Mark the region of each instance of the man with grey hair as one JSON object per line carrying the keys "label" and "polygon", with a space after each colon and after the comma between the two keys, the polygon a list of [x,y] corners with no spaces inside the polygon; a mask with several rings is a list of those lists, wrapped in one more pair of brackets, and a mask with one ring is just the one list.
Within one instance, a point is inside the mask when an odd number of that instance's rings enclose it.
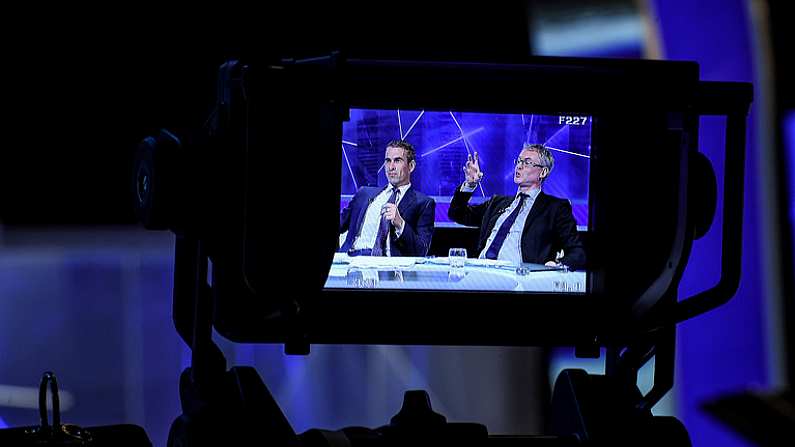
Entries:
{"label": "man with grey hair", "polygon": [[554,167],[554,158],[549,150],[542,144],[525,144],[514,164],[514,182],[519,186],[515,196],[496,195],[480,205],[469,205],[469,199],[483,177],[477,152],[469,156],[464,169],[466,180],[455,193],[448,212],[449,218],[458,224],[480,227],[479,248],[479,258],[506,260],[518,266],[521,262],[558,266],[566,266],[572,270],[581,269],[585,266],[585,253],[569,201],[545,194],[541,189]]}

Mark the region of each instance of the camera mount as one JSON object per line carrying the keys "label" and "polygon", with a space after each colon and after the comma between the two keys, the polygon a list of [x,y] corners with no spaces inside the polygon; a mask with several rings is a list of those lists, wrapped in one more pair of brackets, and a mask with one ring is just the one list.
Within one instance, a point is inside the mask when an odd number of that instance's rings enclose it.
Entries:
{"label": "camera mount", "polygon": [[[169,446],[242,443],[251,438],[280,445],[398,445],[420,440],[465,440],[467,444],[560,445],[595,445],[633,442],[648,445],[690,445],[686,430],[676,418],[654,416],[650,410],[673,386],[676,324],[726,303],[735,293],[739,283],[743,198],[743,179],[745,152],[745,122],[751,100],[750,84],[697,81],[693,97],[681,95],[685,109],[670,109],[684,113],[682,127],[697,125],[698,115],[726,115],[726,172],[724,184],[722,276],[718,286],[680,302],[677,291],[694,240],[704,235],[711,225],[717,196],[714,173],[708,160],[698,152],[694,141],[672,141],[689,149],[678,173],[685,188],[677,193],[678,227],[666,267],[652,283],[639,291],[620,329],[628,332],[619,337],[605,337],[590,331],[591,338],[574,337],[578,356],[599,357],[599,347],[606,346],[605,375],[589,374],[580,370],[564,370],[557,379],[552,394],[550,425],[545,436],[489,436],[486,427],[479,424],[452,424],[433,411],[426,393],[407,392],[401,412],[386,426],[373,430],[351,427],[334,432],[311,430],[298,436],[253,368],[227,368],[225,357],[211,339],[212,327],[218,325],[219,296],[245,292],[215,280],[237,270],[242,249],[216,235],[227,227],[202,214],[194,196],[223,197],[241,189],[210,190],[199,181],[213,155],[213,145],[250,127],[247,103],[242,107],[234,102],[254,94],[243,87],[248,66],[231,61],[220,68],[217,104],[204,135],[189,144],[168,130],[141,142],[135,173],[136,209],[141,220],[149,229],[170,229],[177,234],[173,306],[175,327],[192,352],[191,366],[181,374],[180,389],[183,413],[174,423],[169,437]],[[280,334],[288,353],[308,354],[310,339],[303,325],[317,323],[317,319],[297,319],[302,310],[297,301],[286,300],[268,308],[258,328]],[[312,92],[301,95],[300,104],[309,104],[305,97],[328,91],[306,82],[316,75],[331,90],[340,82],[337,57],[292,62],[296,66],[310,67],[298,82]],[[541,68],[536,80],[567,79],[590,61],[568,61],[545,72],[547,58],[530,69]],[[655,363],[653,387],[644,396],[637,387],[638,371],[654,357]],[[612,87],[618,87],[609,64],[593,60],[595,76]],[[332,95],[313,107],[343,116],[344,106]],[[487,67],[509,83],[522,77],[513,68]],[[425,74],[438,82],[455,71],[443,66],[434,67]],[[621,79],[634,81],[626,88],[648,88],[632,68]],[[575,107],[579,91],[575,89],[562,99],[567,110]],[[333,124],[317,122],[319,135],[334,135]],[[588,106],[610,98],[600,91],[588,99]],[[414,75],[412,63],[394,62],[394,67]],[[654,98],[661,107],[674,107],[659,91]],[[444,91],[435,98],[438,106],[453,99]],[[376,72],[378,64],[362,64],[364,73]],[[240,155],[232,155],[230,164],[251,161]],[[599,238],[595,248],[612,261]],[[467,81],[476,78],[476,69],[460,75]],[[377,86],[376,77],[362,81],[369,87]],[[413,93],[415,102],[430,90]],[[680,134],[660,133],[667,138],[683,138]],[[213,263],[212,278],[207,278],[210,259]],[[397,97],[387,95],[383,101],[398,101]],[[540,101],[549,105],[552,97],[543,97]],[[288,111],[297,113],[299,107],[293,104]],[[490,97],[486,102],[494,106],[498,101]],[[472,64],[453,68],[470,70]],[[444,338],[429,343],[445,344]]]}

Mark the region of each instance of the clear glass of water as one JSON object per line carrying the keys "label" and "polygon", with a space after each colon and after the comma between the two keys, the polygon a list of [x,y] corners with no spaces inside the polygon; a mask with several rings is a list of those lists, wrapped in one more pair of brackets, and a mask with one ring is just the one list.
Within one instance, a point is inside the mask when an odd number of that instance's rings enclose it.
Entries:
{"label": "clear glass of water", "polygon": [[449,259],[450,267],[455,269],[464,267],[466,263],[467,254],[467,250],[464,248],[450,248],[448,253]]}

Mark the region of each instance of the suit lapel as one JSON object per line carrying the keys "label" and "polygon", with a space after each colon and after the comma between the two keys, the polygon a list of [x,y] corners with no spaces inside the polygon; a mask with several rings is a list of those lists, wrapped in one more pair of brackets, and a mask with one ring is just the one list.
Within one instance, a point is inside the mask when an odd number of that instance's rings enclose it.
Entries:
{"label": "suit lapel", "polygon": [[549,204],[549,198],[541,191],[537,196],[527,217],[524,227],[523,234],[526,234],[527,229],[528,229],[535,218],[539,216]]}
{"label": "suit lapel", "polygon": [[401,216],[406,216],[408,211],[413,205],[416,200],[416,194],[414,191],[413,187],[408,188],[408,189],[398,205],[398,210]]}

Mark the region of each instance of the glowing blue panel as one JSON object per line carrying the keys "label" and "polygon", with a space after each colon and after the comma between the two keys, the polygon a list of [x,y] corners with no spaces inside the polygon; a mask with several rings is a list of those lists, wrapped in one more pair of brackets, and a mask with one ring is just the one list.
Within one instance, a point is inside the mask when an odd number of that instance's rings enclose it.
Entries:
{"label": "glowing blue panel", "polygon": [[[795,175],[792,173],[795,173],[795,111],[791,111],[785,118],[784,123],[785,130],[784,133],[785,137],[784,154],[784,158],[788,168],[786,172],[790,174],[787,180],[788,193],[786,197],[789,199],[789,216],[790,230],[793,236],[793,240],[795,240]],[[793,246],[791,251],[795,252],[795,246]]]}
{"label": "glowing blue panel", "polygon": [[350,120],[343,124],[342,207],[360,186],[386,186],[387,180],[383,172],[383,161],[387,142],[402,138],[415,146],[417,153],[417,167],[412,176],[412,184],[425,194],[435,197],[437,204],[436,223],[448,223],[447,208],[454,192],[464,181],[463,167],[469,155],[477,151],[484,177],[480,188],[472,199],[473,204],[497,194],[514,195],[517,188],[513,180],[513,163],[524,143],[543,143],[549,147],[555,157],[555,167],[544,187],[545,193],[571,200],[578,225],[586,227],[588,219],[588,184],[590,161],[592,117],[586,116],[579,117],[536,115],[469,113],[446,111],[375,110],[355,109],[350,112]]}

